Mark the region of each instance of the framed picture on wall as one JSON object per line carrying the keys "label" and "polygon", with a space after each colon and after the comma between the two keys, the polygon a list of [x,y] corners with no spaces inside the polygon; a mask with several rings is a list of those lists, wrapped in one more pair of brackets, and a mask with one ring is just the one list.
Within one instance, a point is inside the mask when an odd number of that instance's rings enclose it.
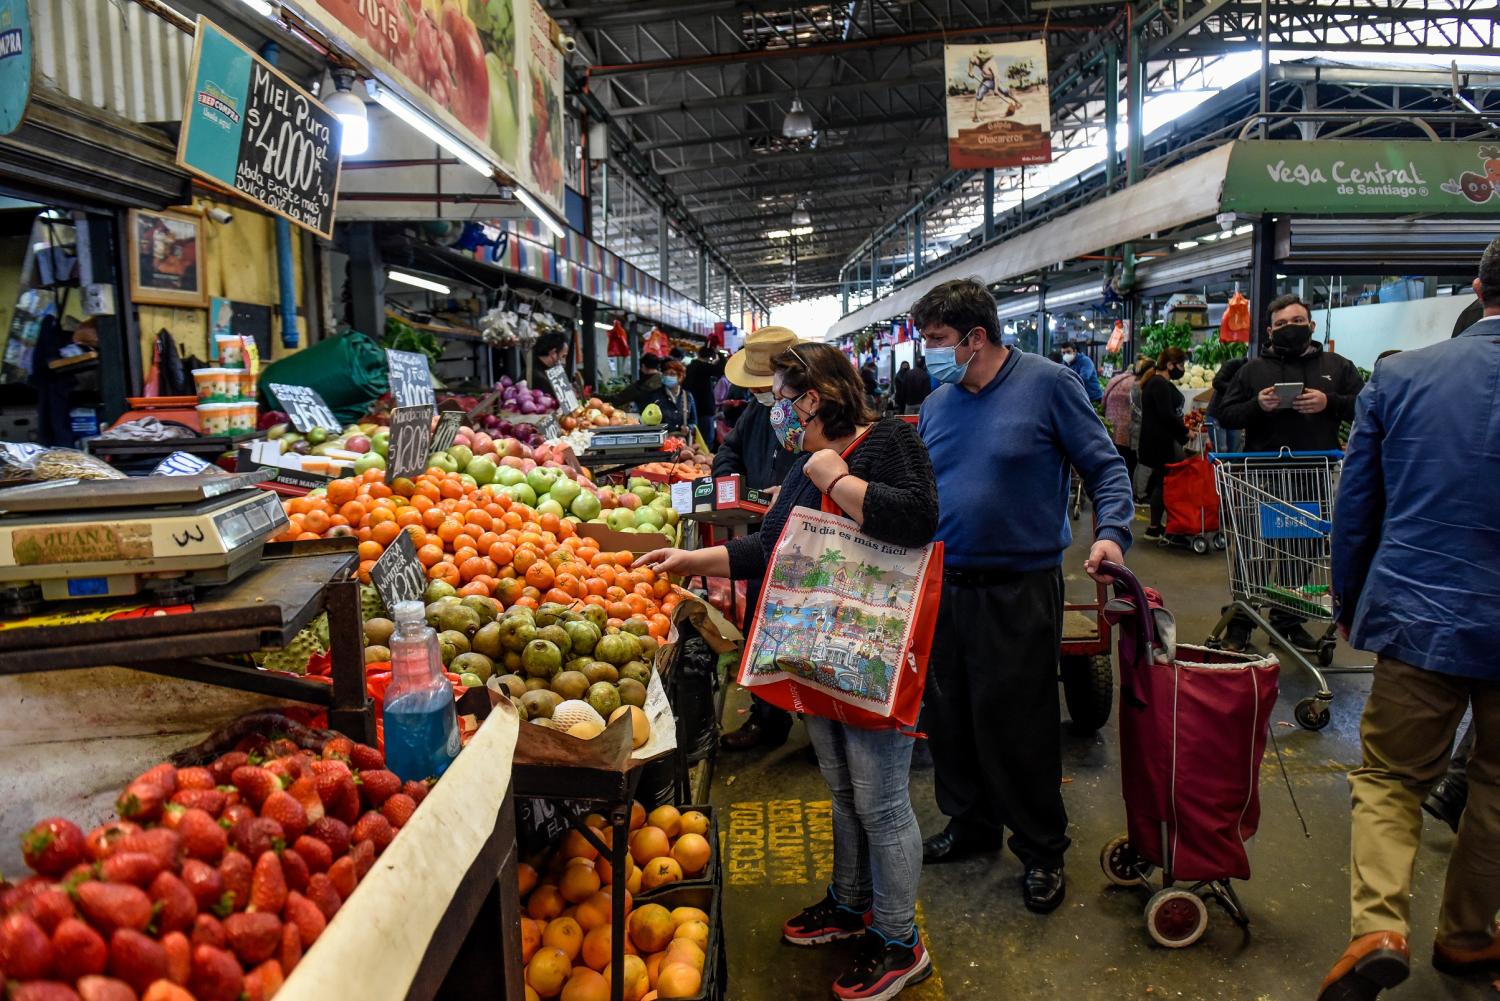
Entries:
{"label": "framed picture on wall", "polygon": [[137,209],[129,212],[128,250],[130,266],[130,297],[136,303],[175,306],[203,307],[208,304],[203,217],[190,211]]}

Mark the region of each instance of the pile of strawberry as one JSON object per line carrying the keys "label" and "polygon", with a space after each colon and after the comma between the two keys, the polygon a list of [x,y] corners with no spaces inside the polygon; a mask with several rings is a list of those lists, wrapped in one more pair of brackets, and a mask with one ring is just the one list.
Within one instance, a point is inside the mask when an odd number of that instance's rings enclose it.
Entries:
{"label": "pile of strawberry", "polygon": [[205,767],[155,766],[131,782],[115,804],[120,818],[88,832],[60,817],[43,820],[22,836],[23,857],[37,874],[12,887],[0,881],[0,995],[14,1001],[259,1001],[270,999],[422,800],[428,785],[402,781],[385,767],[381,752],[339,736],[326,741],[319,756],[286,739],[260,744],[261,755],[232,750]]}

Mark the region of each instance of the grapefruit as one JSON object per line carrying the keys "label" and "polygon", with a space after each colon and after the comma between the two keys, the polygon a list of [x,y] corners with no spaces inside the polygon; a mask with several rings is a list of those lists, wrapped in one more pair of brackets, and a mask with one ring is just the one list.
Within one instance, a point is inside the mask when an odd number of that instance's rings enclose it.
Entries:
{"label": "grapefruit", "polygon": [[527,964],[541,944],[542,926],[531,918],[522,916],[521,921],[522,943],[522,962]]}
{"label": "grapefruit", "polygon": [[644,866],[655,859],[670,855],[669,835],[662,829],[653,825],[644,827],[633,833],[630,838],[630,853],[637,864]]}
{"label": "grapefruit", "polygon": [[633,801],[631,809],[631,817],[629,825],[629,830],[634,831],[641,827],[645,824],[647,815],[643,805],[637,801]]}
{"label": "grapefruit", "polygon": [[672,858],[678,862],[684,875],[688,877],[696,876],[705,870],[710,859],[710,845],[704,837],[698,834],[682,834],[672,848]]}
{"label": "grapefruit", "polygon": [[695,997],[701,990],[701,972],[686,964],[674,963],[663,966],[658,978],[657,988],[658,996],[662,999],[685,999]]}
{"label": "grapefruit", "polygon": [[542,946],[535,954],[527,965],[526,974],[526,982],[543,998],[552,998],[558,995],[572,968],[570,960],[562,951],[554,947]]}
{"label": "grapefruit", "polygon": [[674,806],[664,805],[658,807],[648,815],[647,823],[664,831],[669,838],[674,837],[679,833],[680,823],[680,813]]}
{"label": "grapefruit", "polygon": [[673,941],[689,940],[706,954],[708,942],[709,929],[707,924],[701,921],[692,920],[684,922],[677,926],[674,936]]}
{"label": "grapefruit", "polygon": [[576,904],[587,900],[600,890],[601,878],[593,862],[577,857],[568,863],[559,881],[559,891],[564,900]]}
{"label": "grapefruit", "polygon": [[673,909],[670,914],[675,926],[680,927],[685,921],[698,921],[707,924],[709,919],[707,913],[698,908],[684,906]]}
{"label": "grapefruit", "polygon": [[560,916],[567,905],[557,886],[545,883],[534,890],[527,903],[527,913],[531,918],[544,923]]}
{"label": "grapefruit", "polygon": [[706,815],[698,811],[685,811],[680,818],[680,834],[694,834],[706,836],[709,829],[709,821]]}
{"label": "grapefruit", "polygon": [[662,950],[671,942],[675,929],[669,912],[662,906],[655,904],[647,904],[635,910],[628,922],[630,937],[637,949],[648,954]]}
{"label": "grapefruit", "polygon": [[611,926],[601,925],[591,930],[585,935],[581,951],[581,958],[584,964],[591,969],[602,972],[609,964],[611,955]]}
{"label": "grapefruit", "polygon": [[538,878],[537,870],[529,864],[521,863],[518,867],[518,896],[524,899],[536,885]]}
{"label": "grapefruit", "polygon": [[599,854],[596,847],[577,829],[568,831],[559,848],[558,854],[565,859],[581,858],[591,860],[596,859]]}
{"label": "grapefruit", "polygon": [[543,946],[554,948],[565,954],[570,964],[580,951],[583,939],[583,931],[575,919],[570,917],[560,917],[547,924],[542,935]]}
{"label": "grapefruit", "polygon": [[601,974],[592,969],[579,968],[574,970],[572,976],[562,990],[561,1001],[609,1001],[609,985]]}
{"label": "grapefruit", "polygon": [[[649,988],[644,962],[640,957],[627,955],[624,959],[622,980],[624,989],[624,1001],[640,1001]],[[614,971],[612,964],[604,970],[606,984],[612,986]]]}
{"label": "grapefruit", "polygon": [[700,973],[705,966],[706,958],[704,951],[691,941],[684,939],[677,939],[670,943],[666,951],[666,955],[663,961],[663,969],[679,963],[687,963]]}
{"label": "grapefruit", "polygon": [[641,886],[644,891],[650,891],[680,881],[683,877],[683,868],[675,859],[667,857],[654,859],[643,868],[643,874]]}

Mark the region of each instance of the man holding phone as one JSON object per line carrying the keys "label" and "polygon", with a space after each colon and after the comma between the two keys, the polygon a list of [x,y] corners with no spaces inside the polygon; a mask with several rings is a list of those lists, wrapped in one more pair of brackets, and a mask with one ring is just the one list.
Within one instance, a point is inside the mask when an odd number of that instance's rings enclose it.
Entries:
{"label": "man holding phone", "polygon": [[[1293,293],[1273,300],[1269,307],[1268,339],[1261,354],[1240,368],[1216,410],[1216,419],[1227,429],[1244,429],[1246,452],[1329,451],[1341,449],[1339,434],[1342,423],[1353,419],[1355,401],[1364,384],[1356,367],[1347,359],[1327,350],[1313,338],[1315,327],[1309,306]],[[1319,642],[1304,629],[1305,618],[1281,609],[1272,610],[1271,623],[1297,650],[1315,653]],[[1242,650],[1248,645],[1252,628],[1250,620],[1237,617],[1226,629],[1225,649]]]}

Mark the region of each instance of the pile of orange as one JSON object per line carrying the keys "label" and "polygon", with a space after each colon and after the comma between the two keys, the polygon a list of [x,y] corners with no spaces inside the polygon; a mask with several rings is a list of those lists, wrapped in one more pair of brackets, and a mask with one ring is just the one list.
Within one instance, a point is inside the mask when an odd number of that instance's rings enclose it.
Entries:
{"label": "pile of orange", "polygon": [[407,532],[430,580],[447,582],[460,596],[479,595],[495,598],[505,606],[524,605],[534,609],[547,602],[596,604],[605,609],[610,625],[619,626],[634,618],[646,621],[648,634],[662,640],[670,630],[670,615],[680,601],[668,579],[647,568],[631,569],[632,553],[601,551],[594,540],[577,535],[574,524],[551,514],[540,514],[491,487],[471,489],[457,476],[432,467],[420,476],[386,485],[379,470],[329,482],[325,495],[291,498],[284,505],[290,523],[277,542],[353,535],[359,541],[359,579],[368,584],[370,568],[403,531]]}
{"label": "pile of orange", "polygon": [[[614,974],[610,961],[612,884],[609,863],[579,831],[569,831],[541,875],[526,863],[519,866],[519,893],[523,900],[522,947],[528,1001],[553,997],[566,1001],[606,1001]],[[632,810],[630,875],[624,881],[626,932],[623,968],[625,1001],[661,1001],[696,997],[700,992],[709,946],[709,915],[695,907],[669,909],[653,902],[635,906],[634,895],[643,889],[643,871],[632,858],[648,841],[667,840],[666,830],[673,829],[676,842],[704,852],[699,870],[707,863],[707,818],[696,812],[681,813],[667,805],[647,814],[638,802]],[[584,822],[605,845],[611,844],[611,832],[602,816],[590,815]]]}

